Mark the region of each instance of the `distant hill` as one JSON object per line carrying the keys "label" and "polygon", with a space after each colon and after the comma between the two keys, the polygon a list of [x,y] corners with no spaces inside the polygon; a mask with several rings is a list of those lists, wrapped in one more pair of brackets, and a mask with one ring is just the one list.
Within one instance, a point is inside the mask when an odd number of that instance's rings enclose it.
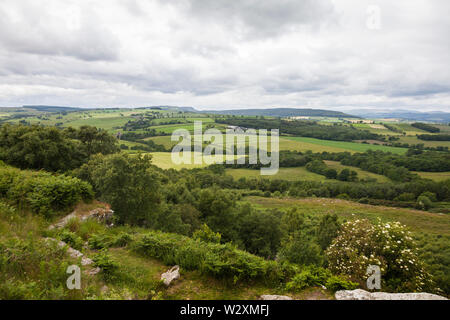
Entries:
{"label": "distant hill", "polygon": [[74,107],[56,106],[36,105],[24,105],[23,108],[33,109],[38,111],[47,112],[60,112],[67,111],[65,112],[72,111],[78,111],[82,109],[80,108]]}
{"label": "distant hill", "polygon": [[140,109],[147,109],[164,110],[173,111],[192,112],[201,112],[192,107],[187,107],[169,106],[149,106],[151,107],[137,108]]}
{"label": "distant hill", "polygon": [[404,120],[417,121],[443,122],[447,123],[450,122],[450,113],[448,112],[435,111],[431,112],[421,112],[409,110],[397,110],[389,111],[391,110],[361,109],[357,110],[352,110],[348,112],[356,115],[363,116],[366,118],[385,119],[392,118]]}
{"label": "distant hill", "polygon": [[349,118],[359,118],[358,116],[347,114],[342,112],[326,110],[316,109],[308,109],[286,108],[270,108],[266,109],[248,109],[226,110],[218,111],[214,110],[202,111],[208,113],[231,115],[256,116],[290,117],[299,116],[312,117],[326,117]]}

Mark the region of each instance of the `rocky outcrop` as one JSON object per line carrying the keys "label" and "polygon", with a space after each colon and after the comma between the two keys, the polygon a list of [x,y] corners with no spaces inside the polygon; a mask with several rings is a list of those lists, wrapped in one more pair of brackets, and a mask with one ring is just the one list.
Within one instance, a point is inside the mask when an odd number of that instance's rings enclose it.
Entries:
{"label": "rocky outcrop", "polygon": [[263,300],[293,300],[292,298],[288,296],[278,295],[261,295],[260,299]]}
{"label": "rocky outcrop", "polygon": [[92,276],[97,274],[102,270],[98,267],[94,268],[93,268],[89,270],[87,270],[84,272],[88,275],[91,275]]}
{"label": "rocky outcrop", "polygon": [[69,256],[75,259],[81,258],[81,264],[84,266],[93,264],[93,260],[84,256],[84,254],[77,250],[69,246],[68,245],[68,244],[63,241],[58,240],[51,238],[45,238],[46,241],[56,242],[58,246],[62,248],[67,247],[67,252]]}
{"label": "rocky outcrop", "polygon": [[72,213],[66,216],[59,221],[59,222],[49,226],[49,230],[62,228],[72,219],[77,218],[76,214],[77,213],[73,212]]}
{"label": "rocky outcrop", "polygon": [[[81,258],[81,265],[84,266],[89,266],[93,264],[93,260],[89,258],[84,256],[84,254],[77,250],[71,247],[66,243],[63,241],[58,240],[51,238],[44,238],[45,241],[50,242],[56,242],[59,247],[63,248],[67,247],[67,252],[71,258],[77,259]],[[100,268],[96,267],[85,271],[86,274],[91,275],[95,275],[101,271]]]}
{"label": "rocky outcrop", "polygon": [[180,275],[179,270],[179,266],[174,266],[169,270],[161,275],[161,279],[166,286],[169,286],[174,280],[179,279]]}
{"label": "rocky outcrop", "polygon": [[89,212],[89,214],[81,217],[81,221],[84,221],[88,219],[94,219],[101,223],[105,223],[106,225],[111,226],[113,225],[113,217],[114,211],[110,209],[101,208],[97,208]]}
{"label": "rocky outcrop", "polygon": [[88,214],[84,215],[78,215],[75,211],[60,220],[59,222],[49,226],[49,230],[62,228],[72,219],[78,219],[81,221],[85,221],[89,219],[94,219],[101,223],[105,223],[108,227],[113,225],[113,219],[114,211],[110,209],[106,208],[96,208],[98,209],[91,210]]}
{"label": "rocky outcrop", "polygon": [[426,293],[396,293],[374,292],[373,293],[360,289],[354,290],[347,290],[337,291],[335,295],[337,300],[447,300],[447,298],[438,295]]}

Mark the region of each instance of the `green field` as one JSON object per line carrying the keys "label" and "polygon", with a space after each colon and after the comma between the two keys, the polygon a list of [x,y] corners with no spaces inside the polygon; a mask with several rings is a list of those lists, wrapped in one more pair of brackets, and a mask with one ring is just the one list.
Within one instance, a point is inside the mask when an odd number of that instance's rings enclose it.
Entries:
{"label": "green field", "polygon": [[403,143],[407,143],[411,145],[423,144],[426,147],[437,147],[441,146],[448,147],[450,148],[450,141],[427,141],[418,139],[416,136],[401,136],[399,142]]}
{"label": "green field", "polygon": [[[215,159],[214,156],[208,157],[202,157],[201,153],[189,152],[190,163],[185,163],[177,164],[172,161],[172,152],[152,152],[147,154],[152,155],[152,163],[157,166],[163,169],[174,169],[179,170],[184,168],[188,169],[205,167],[211,164],[206,161],[212,161]],[[218,156],[218,162],[221,163],[224,161],[224,156]],[[203,163],[193,163],[197,160]],[[238,157],[234,156],[231,158],[235,159]]]}
{"label": "green field", "polygon": [[273,175],[261,175],[260,170],[246,169],[226,169],[226,174],[233,176],[233,178],[237,180],[242,177],[249,178],[277,179],[280,179],[290,181],[323,181],[326,179],[324,176],[311,172],[307,170],[303,167],[296,167],[294,168],[280,168],[277,174]]}
{"label": "green field", "polygon": [[334,161],[325,161],[328,167],[337,170],[338,172],[344,169],[349,169],[357,172],[358,173],[358,177],[359,179],[370,178],[375,179],[379,182],[383,183],[386,182],[390,182],[390,179],[382,175],[372,173],[361,169],[356,167],[348,166],[343,165],[338,162]]}
{"label": "green field", "polygon": [[63,127],[78,127],[82,126],[87,125],[98,127],[112,132],[123,131],[117,128],[123,126],[127,122],[134,118],[124,117],[94,117],[85,119],[70,121],[63,124]]}
{"label": "green field", "polygon": [[352,124],[353,127],[363,130],[366,130],[376,134],[387,135],[397,135],[400,133],[396,133],[389,130],[380,123],[368,124],[367,123],[363,124],[357,124]]}
{"label": "green field", "polygon": [[433,180],[436,181],[442,181],[450,179],[450,172],[413,172],[419,175],[420,177]]}
{"label": "green field", "polygon": [[[230,175],[235,179],[238,179],[243,177],[248,178],[278,179],[290,181],[324,181],[326,180],[325,176],[314,173],[309,171],[304,167],[295,167],[291,168],[280,168],[276,175],[266,176],[262,176],[259,170],[249,169],[226,169],[226,173]],[[370,178],[376,179],[379,182],[387,182],[391,181],[386,177],[381,175],[371,173],[360,169],[355,167],[341,165],[339,162],[331,161],[325,161],[328,167],[340,171],[344,169],[348,169],[356,171],[359,179]]]}
{"label": "green field", "polygon": [[414,136],[418,134],[426,134],[427,132],[420,129],[414,127],[407,123],[397,123],[395,124],[390,124],[392,125],[400,130],[401,130],[407,134],[405,135],[409,135]]}
{"label": "green field", "polygon": [[[316,150],[320,148],[320,150],[327,151],[322,147],[327,147],[335,150],[337,149],[341,150],[335,152],[342,152],[346,151],[353,152],[364,152],[368,150],[378,150],[386,152],[390,152],[396,154],[403,154],[408,150],[404,148],[398,148],[380,145],[364,144],[360,143],[348,142],[337,141],[325,140],[321,140],[313,138],[299,137],[286,137],[285,139],[297,142],[306,146],[311,145],[321,146],[314,148],[316,149],[311,151],[316,152]],[[310,148],[306,150],[311,150]]]}
{"label": "green field", "polygon": [[257,207],[262,208],[272,208],[282,210],[288,210],[289,208],[296,207],[302,212],[309,214],[325,215],[326,214],[336,214],[343,219],[358,219],[366,218],[373,221],[379,218],[385,221],[398,221],[410,228],[412,231],[440,235],[450,235],[450,215],[445,215],[410,209],[396,208],[366,205],[344,200],[334,199],[311,198],[303,199],[252,197],[246,197],[242,202],[248,202]]}

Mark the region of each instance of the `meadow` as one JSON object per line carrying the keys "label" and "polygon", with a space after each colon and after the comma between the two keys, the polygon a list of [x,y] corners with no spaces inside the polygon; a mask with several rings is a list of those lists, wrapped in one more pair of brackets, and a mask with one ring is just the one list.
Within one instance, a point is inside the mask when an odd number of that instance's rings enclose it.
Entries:
{"label": "meadow", "polygon": [[329,168],[334,169],[338,171],[340,171],[344,169],[347,169],[355,171],[358,173],[358,178],[361,179],[365,179],[369,178],[371,179],[375,179],[379,182],[390,182],[390,179],[382,175],[372,173],[361,169],[356,167],[342,165],[340,162],[332,161],[324,161],[327,165]]}
{"label": "meadow", "polygon": [[[283,139],[299,142],[303,150],[298,150],[296,151],[311,150],[314,152],[322,152],[315,150],[319,150],[331,152],[330,148],[334,150],[341,150],[335,152],[342,152],[346,151],[353,152],[364,152],[368,150],[377,150],[385,152],[390,152],[396,154],[403,154],[408,150],[404,148],[399,148],[381,145],[365,144],[361,143],[349,142],[337,141],[325,140],[321,140],[313,138],[299,137],[287,137]],[[317,145],[312,149],[307,149],[312,145]]]}
{"label": "meadow", "polygon": [[277,174],[273,175],[266,175],[264,176],[260,174],[260,170],[246,169],[226,169],[226,174],[230,175],[237,180],[241,178],[253,178],[260,179],[258,178],[267,179],[280,179],[290,181],[324,181],[325,177],[321,175],[311,172],[305,169],[305,167],[296,167],[292,168],[280,168]]}
{"label": "meadow", "polygon": [[[117,148],[93,149],[92,153],[81,154],[80,163],[75,166],[69,161],[66,168],[44,169],[38,162],[34,168],[41,175],[26,173],[38,180],[13,183],[11,187],[14,192],[3,192],[0,204],[0,250],[4,239],[18,236],[23,241],[32,241],[31,247],[42,248],[42,235],[66,241],[96,261],[102,270],[98,277],[88,279],[85,290],[76,294],[55,288],[43,294],[23,286],[21,281],[38,283],[38,288],[45,288],[46,276],[31,267],[32,275],[19,274],[3,263],[3,275],[12,281],[0,285],[0,297],[32,298],[159,299],[256,299],[262,294],[286,294],[299,299],[317,298],[332,299],[332,291],[310,284],[303,290],[291,291],[285,281],[308,265],[329,268],[326,264],[312,259],[305,263],[297,258],[297,254],[310,249],[295,247],[304,243],[302,236],[308,235],[308,241],[316,245],[321,223],[335,214],[339,224],[367,218],[374,226],[379,218],[382,222],[400,222],[410,230],[418,241],[421,255],[446,293],[450,292],[447,284],[450,228],[448,184],[419,180],[395,180],[335,161],[324,161],[327,167],[341,173],[345,168],[357,172],[359,179],[376,179],[378,183],[350,180],[333,180],[307,170],[304,165],[320,155],[291,153],[284,164],[300,166],[280,168],[275,176],[262,176],[260,170],[244,168],[226,168],[224,176],[220,167],[203,170],[188,170],[207,166],[214,161],[195,163],[201,154],[189,152],[189,164],[174,164],[171,152],[150,152],[163,149],[146,142],[151,141],[169,150],[178,142],[172,142],[169,134],[177,129],[194,129],[193,121],[202,120],[206,125],[223,130],[227,125],[215,123],[212,115],[162,110],[136,109],[90,110],[61,114],[43,113],[11,122],[36,123],[62,127],[92,125],[114,134],[130,120],[135,133],[148,134],[117,142],[126,156]],[[354,142],[334,141],[292,136],[280,136],[280,150],[340,153],[344,152],[355,153],[374,150],[403,154],[409,149]],[[75,208],[90,210],[96,205],[113,208],[118,222],[112,229],[94,222],[71,222],[62,230],[48,231],[47,227]],[[72,152],[76,149],[85,152],[99,140],[106,147],[104,132],[98,131],[85,141],[88,128],[77,134],[70,130],[61,130],[64,143],[73,145]],[[76,192],[70,199],[55,199],[53,190],[64,190],[64,180],[88,188],[90,204],[75,203],[83,197]],[[160,288],[160,274],[175,264],[181,265],[182,278],[169,288]],[[421,157],[418,170],[440,169],[427,165],[426,161],[445,165],[445,152],[434,151]],[[422,177],[437,181],[450,179],[450,172],[417,172]],[[62,254],[55,260],[51,251],[45,251],[42,256],[51,269],[52,262],[75,263]],[[3,155],[25,140],[17,128],[3,134],[18,141],[14,146],[4,146]],[[353,127],[387,135],[396,135],[377,125],[358,124]],[[410,124],[399,123],[410,135],[399,138],[412,142],[417,140]],[[4,190],[10,188],[9,177],[16,176],[19,169],[5,169]],[[275,284],[267,284],[264,277],[272,272],[283,280]],[[152,155],[152,164],[162,169],[176,169],[170,171],[158,170],[145,159],[138,159],[137,153]],[[33,128],[29,136],[45,135],[43,128]],[[4,157],[8,165],[16,165],[14,157]],[[337,119],[320,119],[325,123],[343,122]],[[49,271],[49,277],[59,277],[61,272]],[[21,248],[18,252],[31,257],[28,250]],[[152,129],[165,134],[153,137]],[[32,155],[39,147],[24,150]],[[318,253],[324,258],[326,245]],[[116,140],[108,135],[113,148]],[[396,173],[400,164],[391,166]],[[328,227],[333,227],[333,221],[327,220]],[[64,171],[68,178],[58,177]],[[374,171],[396,178],[383,171]],[[403,157],[402,164],[410,158]],[[449,128],[442,126],[443,132]]]}
{"label": "meadow", "polygon": [[398,221],[410,228],[413,232],[450,236],[450,215],[446,215],[421,211],[412,209],[398,208],[367,205],[339,199],[332,199],[310,198],[301,199],[283,198],[268,198],[251,196],[243,199],[242,202],[247,202],[258,208],[268,208],[286,211],[292,208],[297,208],[306,214],[320,215],[331,214],[335,214],[343,220],[363,219],[368,219],[374,221],[379,218],[386,222],[389,221]]}
{"label": "meadow", "polygon": [[426,179],[430,179],[434,181],[442,181],[450,179],[450,172],[413,172],[419,175],[421,177]]}
{"label": "meadow", "polygon": [[[201,153],[193,152],[186,152],[187,160],[186,162],[191,162],[189,163],[185,163],[177,164],[172,161],[172,152],[152,152],[147,154],[152,155],[152,164],[156,165],[162,169],[174,169],[178,170],[183,169],[202,168],[207,166],[216,162],[221,163],[229,159],[237,159],[237,156],[225,157],[227,156],[205,156]],[[201,163],[195,163],[199,161]],[[259,169],[257,172],[259,173]]]}

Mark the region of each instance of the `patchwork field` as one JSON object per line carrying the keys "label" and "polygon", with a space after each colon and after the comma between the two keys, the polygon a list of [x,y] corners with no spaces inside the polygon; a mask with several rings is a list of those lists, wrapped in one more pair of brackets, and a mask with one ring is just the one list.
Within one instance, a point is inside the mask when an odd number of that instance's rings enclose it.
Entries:
{"label": "patchwork field", "polygon": [[334,199],[312,198],[300,199],[282,198],[284,199],[274,198],[255,197],[246,197],[242,202],[248,202],[257,207],[262,208],[272,208],[284,211],[294,207],[298,208],[302,212],[310,214],[324,215],[328,213],[331,214],[336,214],[343,219],[357,219],[366,218],[373,221],[379,218],[384,221],[398,221],[410,228],[413,231],[441,235],[450,235],[450,215],[446,215],[409,209],[366,205],[344,200]]}
{"label": "patchwork field", "polygon": [[[152,163],[157,166],[163,169],[174,169],[179,170],[184,168],[188,169],[205,167],[209,165],[214,163],[215,161],[220,162],[224,162],[227,158],[224,156],[219,155],[215,158],[217,156],[202,157],[202,153],[198,153],[194,152],[187,153],[187,157],[186,161],[191,163],[184,163],[176,164],[172,159],[172,152],[153,152],[149,153],[152,157]],[[233,155],[232,159],[236,159],[237,157]],[[201,163],[196,163],[196,161],[199,162]]]}
{"label": "patchwork field", "polygon": [[398,135],[398,133],[393,132],[389,130],[381,124],[375,123],[377,124],[352,124],[353,127],[363,130],[365,130],[369,131],[373,133],[385,135]]}
{"label": "patchwork field", "polygon": [[323,151],[329,151],[323,148],[324,147],[333,148],[334,150],[339,149],[335,152],[342,152],[346,151],[353,152],[364,152],[368,150],[377,150],[399,154],[403,154],[408,150],[404,148],[398,148],[380,145],[375,145],[358,143],[326,140],[321,140],[312,138],[300,137],[286,137],[285,139],[289,140],[294,141],[302,145],[302,149],[310,150],[312,149],[306,149],[311,145],[316,145],[315,150],[312,150],[314,152],[319,149]]}
{"label": "patchwork field", "polygon": [[226,169],[226,174],[232,175],[235,180],[243,177],[247,178],[251,178],[276,179],[281,179],[289,181],[323,181],[326,179],[324,176],[310,172],[303,167],[296,167],[294,168],[280,168],[276,175],[266,175],[264,176],[260,174],[260,170],[246,169]]}
{"label": "patchwork field", "polygon": [[340,162],[332,161],[325,161],[328,167],[329,167],[338,171],[340,171],[344,169],[349,169],[354,171],[358,173],[358,179],[371,178],[375,179],[379,182],[387,182],[391,181],[387,177],[369,172],[356,167],[342,165]]}
{"label": "patchwork field", "polygon": [[430,179],[436,181],[442,181],[450,179],[450,172],[414,172],[423,178]]}
{"label": "patchwork field", "polygon": [[423,144],[426,147],[437,147],[441,146],[448,147],[450,148],[450,141],[426,141],[418,139],[416,136],[401,136],[399,142],[403,143],[407,143],[411,145]]}

